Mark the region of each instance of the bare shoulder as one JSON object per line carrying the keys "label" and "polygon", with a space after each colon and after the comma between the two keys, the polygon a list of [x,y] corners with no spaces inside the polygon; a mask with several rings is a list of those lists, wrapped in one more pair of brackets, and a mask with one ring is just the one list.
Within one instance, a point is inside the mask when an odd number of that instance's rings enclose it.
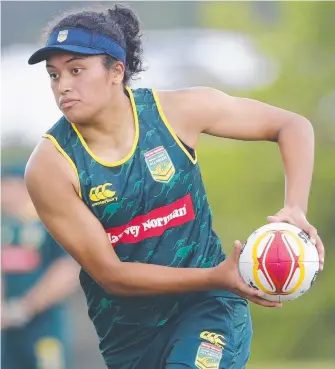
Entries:
{"label": "bare shoulder", "polygon": [[34,150],[28,161],[25,172],[25,179],[28,189],[31,189],[42,186],[51,185],[56,182],[59,183],[67,183],[73,185],[73,186],[78,194],[79,186],[78,179],[75,172],[69,163],[49,139],[43,138],[38,144]]}
{"label": "bare shoulder", "polygon": [[216,89],[209,87],[199,86],[201,87],[196,87],[174,90],[163,90],[157,91],[160,100],[163,107],[170,108],[172,107],[176,109],[190,113],[197,113],[199,109],[205,106],[209,107],[215,106],[219,99],[220,103],[222,103],[225,101],[228,103],[231,99],[231,97],[225,93]]}
{"label": "bare shoulder", "polygon": [[224,107],[225,103],[229,104],[230,96],[216,89],[208,87],[194,87],[175,90],[161,90],[156,92],[159,99],[162,109],[167,119],[172,127],[180,138],[191,147],[195,147],[199,134],[203,131],[207,121],[210,120],[217,115],[219,106],[221,112]]}

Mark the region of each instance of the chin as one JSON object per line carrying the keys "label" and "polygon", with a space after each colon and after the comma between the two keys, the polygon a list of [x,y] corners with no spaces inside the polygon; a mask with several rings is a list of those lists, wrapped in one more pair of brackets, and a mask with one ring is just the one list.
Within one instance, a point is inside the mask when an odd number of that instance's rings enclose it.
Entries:
{"label": "chin", "polygon": [[64,115],[69,122],[75,124],[84,124],[88,122],[89,120],[87,115],[77,111],[67,111],[63,112]]}

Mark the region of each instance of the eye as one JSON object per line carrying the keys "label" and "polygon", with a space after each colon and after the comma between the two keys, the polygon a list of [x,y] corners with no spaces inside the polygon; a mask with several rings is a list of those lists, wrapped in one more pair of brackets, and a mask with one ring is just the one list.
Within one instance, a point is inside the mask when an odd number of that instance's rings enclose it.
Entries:
{"label": "eye", "polygon": [[72,72],[74,75],[78,75],[81,71],[83,69],[79,68],[74,68],[73,67]]}
{"label": "eye", "polygon": [[56,73],[49,73],[50,79],[55,80],[58,76]]}

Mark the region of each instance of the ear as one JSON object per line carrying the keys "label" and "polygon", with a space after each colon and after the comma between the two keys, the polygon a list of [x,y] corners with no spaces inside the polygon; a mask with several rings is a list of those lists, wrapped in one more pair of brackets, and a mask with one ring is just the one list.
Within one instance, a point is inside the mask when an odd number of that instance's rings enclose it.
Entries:
{"label": "ear", "polygon": [[118,61],[116,61],[113,66],[112,71],[111,69],[112,77],[112,83],[116,85],[122,84],[123,82],[125,71],[125,66],[122,62]]}

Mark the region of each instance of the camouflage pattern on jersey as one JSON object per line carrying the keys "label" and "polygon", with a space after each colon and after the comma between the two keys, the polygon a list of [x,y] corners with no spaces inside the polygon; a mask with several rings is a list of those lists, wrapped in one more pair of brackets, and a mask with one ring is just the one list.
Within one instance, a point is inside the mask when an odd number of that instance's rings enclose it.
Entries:
{"label": "camouflage pattern on jersey", "polygon": [[[216,265],[225,258],[219,240],[212,228],[212,217],[197,161],[173,132],[161,110],[155,91],[148,89],[127,90],[133,107],[135,122],[138,134],[135,141],[132,153],[118,163],[104,163],[91,153],[76,127],[68,122],[63,116],[45,136],[59,143],[60,149],[77,168],[80,183],[82,199],[95,216],[100,220],[113,247],[121,261],[154,264],[176,267],[208,268]],[[90,316],[94,324],[100,339],[100,347],[107,362],[111,362],[114,354],[123,337],[115,337],[114,326],[118,323],[158,326],[163,325],[178,312],[180,305],[187,295],[170,296],[134,297],[111,296],[82,269],[80,277],[81,284],[86,296]]]}

